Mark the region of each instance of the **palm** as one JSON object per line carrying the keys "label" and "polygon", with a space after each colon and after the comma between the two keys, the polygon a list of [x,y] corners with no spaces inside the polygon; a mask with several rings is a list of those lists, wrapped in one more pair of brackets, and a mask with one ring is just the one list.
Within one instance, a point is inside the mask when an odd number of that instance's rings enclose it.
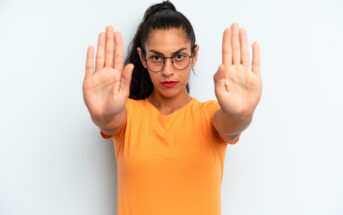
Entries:
{"label": "palm", "polygon": [[83,90],[84,100],[88,109],[89,109],[91,116],[95,118],[101,118],[106,119],[108,117],[118,113],[124,108],[125,102],[129,95],[129,87],[133,66],[128,64],[124,69],[122,67],[123,57],[123,45],[120,33],[118,32],[114,33],[112,27],[109,26],[106,30],[106,42],[104,33],[100,33],[99,37],[97,54],[96,59],[96,68],[94,73],[94,66],[93,62],[94,58],[94,51],[92,46],[88,47],[85,79],[83,83]]}
{"label": "palm", "polygon": [[226,29],[223,36],[222,55],[222,60],[223,62],[214,76],[215,86],[215,93],[219,103],[224,112],[235,115],[251,115],[254,111],[261,97],[262,85],[262,80],[260,72],[260,67],[259,48],[257,43],[253,43],[253,55],[252,70],[249,66],[249,53],[246,33],[244,29],[238,29],[238,24],[233,24],[231,29]]}

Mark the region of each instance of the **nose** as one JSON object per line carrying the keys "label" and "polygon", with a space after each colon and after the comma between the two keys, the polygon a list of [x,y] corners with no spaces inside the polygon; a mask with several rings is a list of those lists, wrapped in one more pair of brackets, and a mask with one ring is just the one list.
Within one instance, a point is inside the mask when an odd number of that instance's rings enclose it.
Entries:
{"label": "nose", "polygon": [[172,59],[170,58],[166,58],[165,60],[164,67],[162,71],[162,74],[166,76],[169,76],[173,74],[173,70]]}

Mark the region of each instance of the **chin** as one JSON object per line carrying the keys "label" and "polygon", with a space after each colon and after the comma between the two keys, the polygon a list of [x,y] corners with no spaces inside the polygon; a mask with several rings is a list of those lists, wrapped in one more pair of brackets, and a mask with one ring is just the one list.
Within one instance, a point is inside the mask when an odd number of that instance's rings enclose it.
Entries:
{"label": "chin", "polygon": [[162,89],[158,90],[158,93],[164,97],[167,98],[171,98],[176,96],[181,93],[180,90],[179,86],[178,88],[164,89]]}
{"label": "chin", "polygon": [[178,92],[174,92],[176,91],[172,92],[159,92],[163,97],[167,98],[171,98],[176,96],[177,94],[178,96]]}

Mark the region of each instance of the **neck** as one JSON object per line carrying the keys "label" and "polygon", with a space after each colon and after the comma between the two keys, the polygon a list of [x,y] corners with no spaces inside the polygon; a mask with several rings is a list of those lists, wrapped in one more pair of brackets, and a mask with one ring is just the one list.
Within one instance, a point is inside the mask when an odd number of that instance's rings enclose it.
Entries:
{"label": "neck", "polygon": [[173,111],[178,109],[185,105],[192,100],[192,98],[185,90],[185,93],[180,94],[176,96],[170,97],[164,97],[164,96],[153,91],[153,92],[147,99],[148,101],[158,109],[161,111],[166,112],[173,112]]}

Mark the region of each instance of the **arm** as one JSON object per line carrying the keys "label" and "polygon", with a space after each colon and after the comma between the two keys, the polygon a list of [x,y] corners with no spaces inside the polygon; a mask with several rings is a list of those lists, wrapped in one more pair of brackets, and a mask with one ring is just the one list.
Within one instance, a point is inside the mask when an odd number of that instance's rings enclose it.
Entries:
{"label": "arm", "polygon": [[109,136],[113,135],[122,125],[126,120],[127,115],[127,111],[125,106],[122,111],[114,116],[107,119],[96,119],[92,117],[93,122],[98,126],[103,133]]}
{"label": "arm", "polygon": [[231,28],[226,28],[223,34],[222,53],[222,62],[214,76],[215,88],[215,92],[220,108],[220,109],[216,111],[213,117],[213,124],[220,135],[225,141],[230,142],[238,138],[242,131],[248,127],[252,120],[253,114],[260,99],[262,88],[262,79],[260,69],[260,53],[258,42],[253,42],[253,57],[251,67],[250,66],[250,60],[246,30],[239,27],[237,23],[233,23]]}
{"label": "arm", "polygon": [[240,135],[242,131],[246,129],[248,127],[252,120],[252,115],[245,117],[234,117],[227,114],[221,109],[218,109],[215,113],[213,117],[213,124],[215,128],[219,134],[225,142],[232,142],[236,140]]}
{"label": "arm", "polygon": [[114,32],[113,26],[106,26],[106,35],[103,31],[99,34],[98,47],[95,59],[95,69],[94,66],[94,47],[90,45],[87,51],[86,70],[83,86],[83,94],[85,103],[90,113],[91,118],[94,123],[99,126],[100,130],[107,136],[114,134],[121,126],[125,122],[127,111],[125,105],[129,96],[131,77],[134,65],[130,63],[123,67],[123,54],[124,54],[122,37],[120,32]]}

